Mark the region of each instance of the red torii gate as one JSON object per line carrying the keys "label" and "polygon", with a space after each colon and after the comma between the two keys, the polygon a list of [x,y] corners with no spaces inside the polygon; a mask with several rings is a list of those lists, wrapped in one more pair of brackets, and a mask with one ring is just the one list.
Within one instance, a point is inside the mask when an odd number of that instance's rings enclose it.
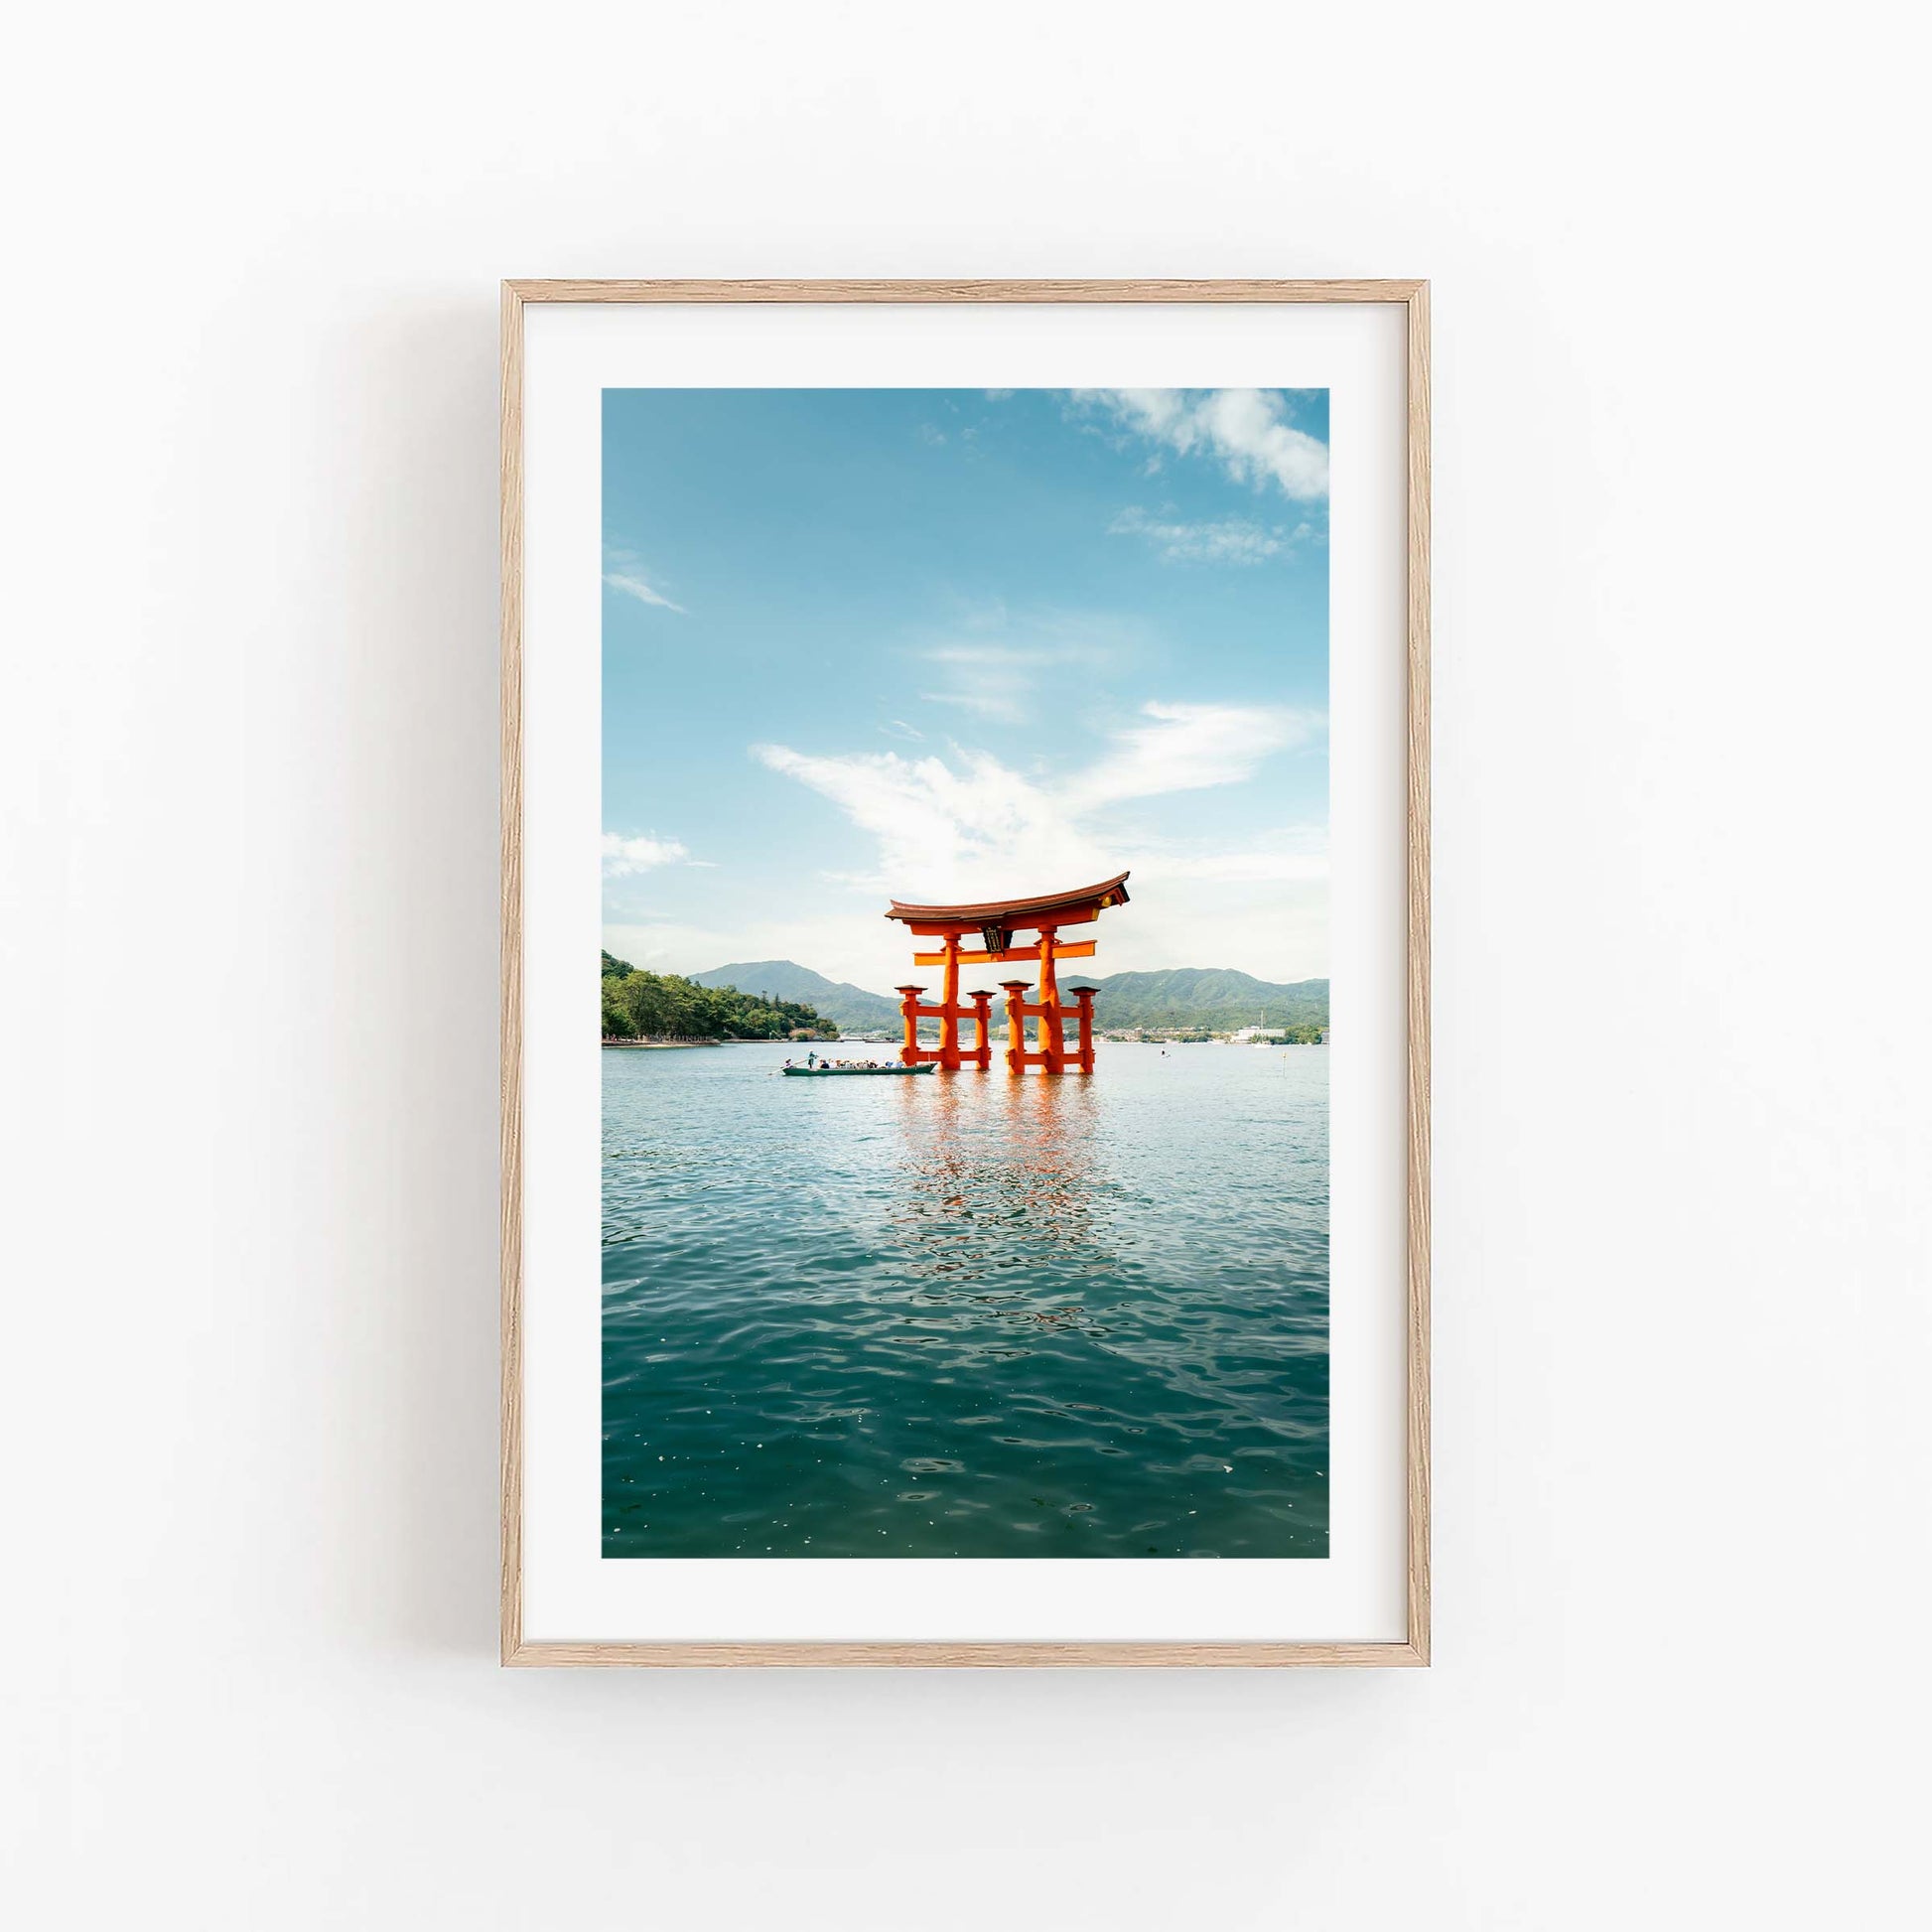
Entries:
{"label": "red torii gate", "polygon": [[[886,917],[903,922],[914,936],[943,939],[942,950],[914,953],[914,965],[943,968],[942,994],[937,1004],[923,1003],[924,985],[899,986],[905,1034],[900,1058],[907,1065],[930,1061],[952,1071],[968,1065],[984,1070],[991,1066],[990,991],[969,992],[970,1007],[960,1004],[959,970],[962,965],[1014,961],[1036,962],[1040,999],[1027,1002],[1028,980],[1002,981],[1008,1026],[1007,1066],[1014,1075],[1037,1065],[1049,1074],[1093,1071],[1092,988],[1073,989],[1078,1019],[1078,1048],[1069,1052],[1062,1026],[1067,1013],[1056,982],[1055,961],[1093,956],[1095,942],[1058,943],[1059,927],[1092,923],[1103,909],[1128,902],[1127,871],[1098,885],[1030,898],[948,906],[912,905],[894,900]],[[916,1029],[921,1018],[938,1018],[942,1036],[937,1051],[919,1049]],[[974,1046],[961,1048],[958,1022],[969,1018],[975,1023]],[[1026,1020],[1038,1020],[1037,1046],[1028,1049]],[[984,950],[962,951],[961,940],[977,934]],[[1036,932],[1037,940],[1017,946],[1014,937],[1021,931]]]}

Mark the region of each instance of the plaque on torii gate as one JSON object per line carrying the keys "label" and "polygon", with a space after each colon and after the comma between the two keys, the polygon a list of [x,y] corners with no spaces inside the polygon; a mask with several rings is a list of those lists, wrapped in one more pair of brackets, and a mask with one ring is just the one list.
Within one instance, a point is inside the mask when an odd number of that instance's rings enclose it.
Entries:
{"label": "plaque on torii gate", "polygon": [[[1093,1071],[1092,988],[1073,988],[1078,1043],[1069,1050],[1063,1028],[1069,1012],[1057,985],[1056,961],[1094,956],[1095,941],[1061,943],[1059,929],[1093,923],[1103,909],[1127,903],[1126,871],[1111,880],[1069,892],[1017,899],[958,905],[915,905],[894,900],[885,917],[902,922],[914,937],[942,940],[940,949],[914,953],[914,965],[942,968],[942,991],[938,1003],[924,1002],[924,985],[898,986],[904,1029],[901,1062],[909,1065],[931,1061],[948,1070],[991,1067],[990,991],[968,992],[962,1005],[959,981],[961,966],[1014,962],[1035,965],[1039,999],[1029,1002],[1027,979],[1001,981],[1008,1027],[1006,1065],[1016,1075],[1035,1065],[1051,1075]],[[935,1051],[920,1048],[917,1023],[926,1017],[940,1021],[940,1043]],[[961,1046],[959,1025],[966,1018],[974,1022],[974,1045]],[[1029,1044],[1027,1020],[1038,1022],[1035,1042]],[[977,936],[980,950],[964,950],[961,942]],[[1036,937],[1023,943],[1018,935],[1031,932]]]}

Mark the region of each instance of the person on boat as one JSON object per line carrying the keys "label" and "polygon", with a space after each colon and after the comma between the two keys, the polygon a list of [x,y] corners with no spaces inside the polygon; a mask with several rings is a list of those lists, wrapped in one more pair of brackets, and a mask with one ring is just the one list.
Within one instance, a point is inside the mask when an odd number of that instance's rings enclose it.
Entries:
{"label": "person on boat", "polygon": [[808,1052],[806,1064],[808,1068],[815,1066],[817,1057],[814,1050]]}

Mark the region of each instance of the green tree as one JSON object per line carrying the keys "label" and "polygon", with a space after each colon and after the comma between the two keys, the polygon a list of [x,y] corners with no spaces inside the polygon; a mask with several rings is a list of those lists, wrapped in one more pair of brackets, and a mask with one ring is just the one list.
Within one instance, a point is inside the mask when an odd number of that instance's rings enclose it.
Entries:
{"label": "green tree", "polygon": [[838,1029],[809,1006],[743,993],[733,988],[706,988],[678,975],[661,975],[641,970],[604,951],[601,964],[603,1031],[606,1037],[790,1038],[795,1035],[827,1039],[838,1038]]}

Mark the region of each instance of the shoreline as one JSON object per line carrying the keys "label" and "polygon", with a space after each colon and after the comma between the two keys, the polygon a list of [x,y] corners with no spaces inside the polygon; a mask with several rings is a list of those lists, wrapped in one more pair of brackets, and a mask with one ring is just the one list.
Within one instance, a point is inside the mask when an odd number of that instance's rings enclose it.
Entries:
{"label": "shoreline", "polygon": [[665,1039],[655,1040],[603,1037],[600,1045],[607,1050],[672,1050],[722,1045],[724,1040],[713,1038]]}

